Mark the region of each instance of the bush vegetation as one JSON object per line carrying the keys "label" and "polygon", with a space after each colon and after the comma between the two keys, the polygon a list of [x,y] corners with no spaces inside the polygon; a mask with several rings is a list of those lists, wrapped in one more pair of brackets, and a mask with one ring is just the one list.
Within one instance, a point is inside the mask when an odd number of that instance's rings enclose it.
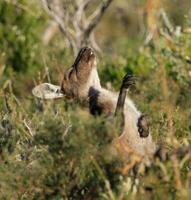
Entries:
{"label": "bush vegetation", "polygon": [[[74,59],[72,54],[62,41],[62,36],[59,32],[46,47],[42,42],[41,37],[49,19],[44,13],[36,0],[30,1],[22,0],[16,1],[0,0],[0,112],[0,199],[53,199],[57,200],[66,199],[105,199],[109,200],[136,199],[190,199],[191,193],[191,170],[190,155],[187,154],[180,159],[176,157],[164,162],[155,160],[152,167],[144,168],[136,175],[130,169],[127,173],[123,173],[125,167],[129,164],[122,161],[111,146],[112,141],[117,135],[117,130],[108,122],[104,118],[91,116],[86,108],[71,100],[42,101],[32,96],[31,91],[35,84],[43,82],[51,82],[59,85],[64,70],[70,66]],[[114,8],[112,6],[108,15],[104,19],[98,30],[108,34],[102,37],[97,33],[100,37],[100,45],[103,51],[99,58],[98,70],[100,75],[102,85],[116,91],[118,90],[123,76],[126,72],[134,73],[138,78],[137,84],[130,94],[141,111],[149,114],[152,118],[151,131],[156,143],[162,144],[170,151],[179,147],[191,144],[191,97],[190,93],[191,83],[191,35],[189,31],[182,31],[179,36],[174,35],[169,42],[165,37],[161,36],[153,41],[148,46],[143,46],[143,39],[139,36],[127,37],[124,33],[120,35],[119,31],[108,33],[107,28],[115,27],[109,19]],[[189,13],[185,20],[179,20],[184,29],[189,27]]]}

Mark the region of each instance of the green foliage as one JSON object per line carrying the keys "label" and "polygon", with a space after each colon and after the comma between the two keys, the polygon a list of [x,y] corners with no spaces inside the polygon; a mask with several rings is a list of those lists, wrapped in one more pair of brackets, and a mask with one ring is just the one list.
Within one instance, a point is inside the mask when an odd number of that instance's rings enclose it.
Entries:
{"label": "green foliage", "polygon": [[37,9],[33,5],[34,10],[32,12],[24,10],[24,7],[26,10],[26,1],[20,0],[18,4],[10,1],[0,1],[0,41],[1,45],[0,47],[0,51],[3,56],[5,61],[8,68],[10,67],[17,71],[25,71],[32,67],[36,67],[40,65],[39,60],[35,57],[39,57],[39,50],[40,44],[39,35],[35,33],[40,32],[42,24],[39,20],[41,16],[39,14]]}

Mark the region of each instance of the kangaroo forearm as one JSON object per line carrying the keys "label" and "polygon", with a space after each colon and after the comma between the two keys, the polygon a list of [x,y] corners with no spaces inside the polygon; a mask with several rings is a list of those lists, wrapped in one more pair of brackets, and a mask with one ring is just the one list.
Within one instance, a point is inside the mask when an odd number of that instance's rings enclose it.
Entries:
{"label": "kangaroo forearm", "polygon": [[118,115],[122,115],[123,114],[123,110],[124,106],[127,93],[127,89],[123,88],[121,88],[120,91],[118,99],[116,108],[115,112],[115,116]]}

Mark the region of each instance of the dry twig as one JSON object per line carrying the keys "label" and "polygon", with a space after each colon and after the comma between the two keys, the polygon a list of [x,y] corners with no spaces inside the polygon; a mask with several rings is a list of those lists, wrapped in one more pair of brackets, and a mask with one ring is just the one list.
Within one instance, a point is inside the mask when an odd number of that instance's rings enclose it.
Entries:
{"label": "dry twig", "polygon": [[64,1],[58,0],[51,1],[49,0],[41,0],[44,9],[53,20],[47,29],[44,35],[43,41],[47,44],[58,29],[57,30],[56,25],[60,29],[64,36],[67,45],[71,48],[75,55],[76,55],[78,51],[81,47],[85,45],[89,45],[97,51],[101,51],[100,50],[95,40],[93,32],[95,28],[102,18],[107,9],[113,0],[103,0],[98,6],[93,13],[88,15],[86,11],[89,6],[91,2],[90,0],[79,0],[81,1],[75,0],[71,1],[63,0]]}

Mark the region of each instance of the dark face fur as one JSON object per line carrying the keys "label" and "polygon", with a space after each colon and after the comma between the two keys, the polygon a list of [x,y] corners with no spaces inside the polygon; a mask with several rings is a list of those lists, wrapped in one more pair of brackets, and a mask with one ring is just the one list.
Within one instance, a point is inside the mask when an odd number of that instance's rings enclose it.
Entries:
{"label": "dark face fur", "polygon": [[83,47],[79,52],[72,67],[65,72],[64,77],[62,83],[62,90],[66,97],[78,97],[79,93],[79,88],[86,84],[87,81],[93,66],[94,66],[95,60],[96,58],[94,53],[92,49],[88,47]]}
{"label": "dark face fur", "polygon": [[92,49],[88,47],[83,47],[79,52],[75,61],[73,65],[74,68],[78,71],[79,68],[81,68],[80,66],[82,65],[82,67],[85,65],[91,65],[91,62],[94,61],[95,57],[95,55]]}
{"label": "dark face fur", "polygon": [[141,115],[138,120],[137,127],[138,127],[138,131],[140,135],[140,137],[145,137],[143,138],[148,137],[149,133],[149,120],[147,116],[145,115]]}

